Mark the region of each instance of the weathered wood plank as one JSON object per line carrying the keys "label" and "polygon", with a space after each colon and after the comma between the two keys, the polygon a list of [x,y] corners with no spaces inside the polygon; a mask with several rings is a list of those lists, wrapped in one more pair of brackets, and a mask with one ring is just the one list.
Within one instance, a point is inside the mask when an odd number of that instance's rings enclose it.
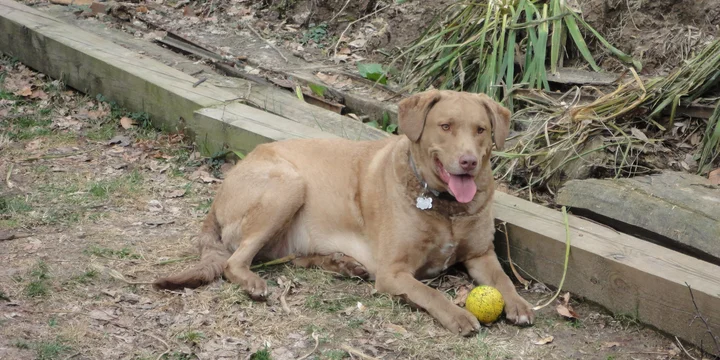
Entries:
{"label": "weathered wood plank", "polygon": [[289,139],[306,138],[333,138],[338,136],[313,128],[308,127],[298,123],[249,106],[237,103],[200,109],[193,115],[196,121],[187,124],[195,134],[198,145],[205,152],[212,153],[224,148],[228,148],[239,151],[244,154],[248,153],[258,145],[264,143]]}
{"label": "weathered wood plank", "polygon": [[[690,255],[720,265],[720,189],[713,188],[707,179],[697,175],[669,171],[657,175],[643,176],[626,179],[593,179],[569,181],[558,191],[557,203],[583,211],[583,215],[597,221],[610,221],[609,225],[627,232],[623,225],[646,230],[646,234],[637,234],[652,240],[658,241],[661,245],[682,250]],[[653,234],[659,235],[653,239]]]}
{"label": "weathered wood plank", "polygon": [[[625,314],[698,346],[704,345],[706,351],[716,351],[703,323],[698,319],[694,320],[696,313],[686,283],[691,286],[700,311],[708,320],[715,335],[720,334],[720,267],[630,236],[577,217],[569,216],[572,246],[564,289],[584,297],[605,307],[615,314]],[[494,209],[497,221],[507,222],[512,259],[523,271],[539,280],[556,286],[562,277],[565,248],[565,223],[560,212],[502,193],[496,193]],[[505,247],[503,237],[497,250],[502,254]]]}
{"label": "weathered wood plank", "polygon": [[174,130],[183,126],[183,120],[189,121],[197,109],[226,102],[237,96],[208,84],[192,87],[197,79],[140,54],[105,40],[100,37],[58,20],[39,11],[11,0],[0,0],[0,50],[17,58],[27,65],[52,77],[60,79],[72,87],[93,96],[100,94],[127,108],[148,113],[158,127],[168,130]]}

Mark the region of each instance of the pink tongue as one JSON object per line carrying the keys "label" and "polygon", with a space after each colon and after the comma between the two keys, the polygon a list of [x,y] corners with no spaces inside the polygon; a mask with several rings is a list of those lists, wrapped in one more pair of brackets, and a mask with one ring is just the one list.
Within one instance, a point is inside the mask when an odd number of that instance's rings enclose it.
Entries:
{"label": "pink tongue", "polygon": [[474,197],[477,190],[476,184],[471,176],[465,175],[449,175],[449,182],[448,184],[451,191],[456,200],[462,203],[467,203],[471,201]]}

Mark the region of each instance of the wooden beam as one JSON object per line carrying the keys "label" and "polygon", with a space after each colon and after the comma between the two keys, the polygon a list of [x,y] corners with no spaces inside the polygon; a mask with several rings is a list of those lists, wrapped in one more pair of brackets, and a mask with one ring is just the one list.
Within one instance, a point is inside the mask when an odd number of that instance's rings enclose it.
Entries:
{"label": "wooden beam", "polygon": [[[686,283],[691,287],[700,313],[706,318],[714,334],[720,336],[720,267],[616,231],[571,215],[569,221],[572,246],[569,261],[567,276],[563,289],[586,298],[605,307],[613,313],[631,316],[643,323],[680,338],[713,353],[717,351],[704,323],[696,318],[697,314]],[[506,222],[511,246],[511,258],[526,274],[546,283],[557,286],[563,272],[566,233],[564,219],[560,212],[496,191],[494,211],[498,222]],[[503,255],[505,238],[500,234],[498,250]]]}
{"label": "wooden beam", "polygon": [[228,148],[247,154],[260,144],[280,140],[304,138],[336,138],[336,135],[312,128],[252,107],[236,103],[198,110],[194,115],[195,121],[189,126],[196,135],[196,142],[204,153],[213,153],[219,149]]}
{"label": "wooden beam", "polygon": [[105,40],[101,37],[60,21],[42,12],[11,0],[0,0],[0,51],[18,59],[29,66],[50,76],[63,81],[70,86],[92,96],[100,95],[134,111],[145,112],[149,114],[155,125],[165,130],[180,130],[184,121],[192,121],[193,112],[203,107],[217,105],[231,100],[237,96],[205,83],[193,88],[197,79],[138,53]]}

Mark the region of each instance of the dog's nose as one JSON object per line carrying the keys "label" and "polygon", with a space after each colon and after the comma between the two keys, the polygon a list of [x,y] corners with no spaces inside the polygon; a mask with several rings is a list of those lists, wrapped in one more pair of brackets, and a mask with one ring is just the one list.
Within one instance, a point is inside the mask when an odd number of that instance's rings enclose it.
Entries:
{"label": "dog's nose", "polygon": [[461,168],[466,171],[471,171],[473,170],[477,167],[478,161],[476,157],[472,155],[462,155],[459,160]]}

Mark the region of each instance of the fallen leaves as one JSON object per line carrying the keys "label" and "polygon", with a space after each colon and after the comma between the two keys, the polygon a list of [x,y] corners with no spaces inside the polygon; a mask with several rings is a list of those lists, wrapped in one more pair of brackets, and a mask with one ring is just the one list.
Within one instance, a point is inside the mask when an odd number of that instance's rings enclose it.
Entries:
{"label": "fallen leaves", "polygon": [[120,122],[121,126],[125,129],[129,129],[135,127],[135,121],[132,119],[128,117],[122,117],[120,120]]}
{"label": "fallen leaves", "polygon": [[712,171],[708,174],[708,178],[711,184],[714,185],[720,185],[720,168],[719,168]]}
{"label": "fallen leaves", "polygon": [[100,321],[106,321],[106,322],[114,320],[118,317],[116,316],[108,313],[104,311],[98,310],[94,310],[87,314],[91,318]]}
{"label": "fallen leaves", "polygon": [[15,92],[14,91],[14,95],[24,97],[28,97],[32,95],[32,90],[30,86],[26,86],[21,89]]}
{"label": "fallen leaves", "polygon": [[469,293],[472,288],[468,285],[464,285],[462,286],[456,290],[455,299],[453,300],[454,304],[459,305],[457,306],[463,307],[465,304],[467,297]]}
{"label": "fallen leaves", "polygon": [[577,314],[569,303],[570,297],[570,293],[568,292],[561,297],[560,304],[557,305],[556,310],[559,314],[565,318],[570,319],[579,319],[579,315]]}
{"label": "fallen leaves", "polygon": [[122,147],[126,147],[130,145],[131,143],[130,139],[126,136],[118,135],[109,140],[107,144],[110,145],[118,145]]}
{"label": "fallen leaves", "polygon": [[533,344],[538,345],[545,345],[553,342],[554,341],[554,337],[552,336],[548,336],[546,337],[538,340]]}

